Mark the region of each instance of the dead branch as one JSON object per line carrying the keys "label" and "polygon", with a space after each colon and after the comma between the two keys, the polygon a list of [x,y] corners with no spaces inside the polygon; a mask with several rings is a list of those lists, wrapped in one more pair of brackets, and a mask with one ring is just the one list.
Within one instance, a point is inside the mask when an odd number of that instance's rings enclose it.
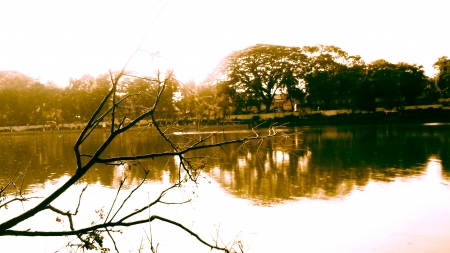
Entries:
{"label": "dead branch", "polygon": [[[148,223],[158,220],[175,226],[187,232],[209,248],[229,252],[228,246],[219,246],[217,242],[220,237],[216,235],[215,244],[208,243],[193,231],[180,223],[157,215],[152,215],[145,219],[137,219],[139,214],[158,204],[182,204],[190,202],[192,199],[175,202],[163,200],[167,193],[171,190],[182,186],[188,180],[195,183],[201,171],[205,166],[204,156],[197,156],[185,157],[189,152],[223,146],[238,143],[244,144],[254,140],[262,140],[278,135],[275,126],[271,126],[267,135],[262,136],[253,128],[253,135],[238,139],[228,140],[210,144],[205,143],[224,130],[218,131],[197,139],[191,138],[183,145],[177,145],[170,139],[172,135],[166,133],[173,125],[163,131],[157,122],[155,112],[165,88],[165,84],[171,78],[172,72],[161,81],[159,72],[157,80],[158,90],[153,106],[128,122],[126,116],[120,116],[121,104],[126,103],[129,98],[140,95],[139,93],[120,96],[117,91],[118,82],[125,72],[123,70],[116,75],[110,74],[112,88],[104,98],[80,134],[74,146],[76,161],[76,172],[61,186],[34,207],[11,219],[0,224],[0,236],[76,236],[82,244],[70,244],[87,249],[103,249],[103,234],[107,233],[117,251],[118,251],[113,235],[122,228]],[[120,204],[116,203],[126,178],[122,180],[103,223],[95,224],[77,229],[75,227],[73,216],[77,215],[81,204],[81,198],[87,186],[82,189],[75,212],[65,212],[51,203],[71,187],[96,164],[117,165],[123,165],[128,161],[136,161],[146,173],[140,182]],[[175,183],[161,192],[152,202],[133,211],[119,216],[119,212],[123,209],[129,199],[145,182],[149,172],[140,164],[140,160],[162,157],[172,157],[176,156],[180,159],[179,170],[179,180]],[[124,156],[102,157],[104,152],[114,139],[138,124],[142,119],[150,119],[159,134],[172,150],[158,153],[142,154],[134,154],[130,156]],[[55,231],[15,230],[14,227],[44,210],[49,210],[67,218],[70,225],[70,230]],[[81,154],[81,147],[89,138],[97,126],[110,115],[111,118],[111,128],[105,141],[91,154]],[[29,199],[22,196],[22,191],[19,191],[20,197],[3,203],[0,207],[5,207],[13,201],[25,201]],[[14,185],[15,174],[12,180],[0,191],[1,195],[9,185]],[[186,172],[186,179],[181,178],[181,168]],[[119,124],[115,124],[120,117]],[[202,159],[197,162],[193,159]],[[115,206],[118,206],[114,213]]]}

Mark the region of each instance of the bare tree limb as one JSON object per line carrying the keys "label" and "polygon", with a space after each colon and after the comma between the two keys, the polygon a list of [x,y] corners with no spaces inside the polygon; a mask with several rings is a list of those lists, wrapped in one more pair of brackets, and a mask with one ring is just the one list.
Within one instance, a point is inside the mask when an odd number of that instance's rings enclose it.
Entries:
{"label": "bare tree limb", "polygon": [[135,225],[142,224],[158,220],[177,226],[196,238],[199,241],[212,249],[220,250],[225,252],[229,252],[229,250],[225,248],[210,244],[204,240],[197,234],[180,223],[174,221],[157,215],[152,215],[150,218],[146,219],[139,220],[131,222],[111,222],[100,224],[85,228],[76,230],[68,231],[30,231],[10,230],[6,230],[3,235],[8,236],[28,236],[32,237],[41,236],[62,236],[84,234],[91,231],[107,231],[111,227],[129,227]]}
{"label": "bare tree limb", "polygon": [[[253,128],[253,135],[248,136],[238,139],[220,141],[216,143],[206,144],[224,130],[211,133],[206,136],[199,135],[199,138],[187,138],[187,143],[177,144],[171,140],[172,134],[167,130],[173,128],[175,122],[163,131],[157,121],[155,113],[167,83],[172,77],[171,72],[161,81],[159,72],[157,82],[158,87],[156,97],[152,107],[143,111],[137,116],[127,121],[128,117],[120,115],[122,109],[127,108],[126,103],[129,98],[140,95],[140,93],[124,95],[119,95],[117,90],[120,79],[125,73],[124,69],[115,76],[110,72],[112,88],[102,101],[80,134],[74,146],[74,150],[76,158],[76,172],[61,186],[32,208],[15,217],[0,224],[0,236],[76,236],[81,244],[71,244],[72,246],[85,249],[103,248],[103,235],[108,234],[117,252],[118,250],[113,234],[122,228],[151,222],[157,220],[174,225],[185,231],[196,238],[199,242],[213,249],[229,252],[228,246],[218,246],[220,236],[216,235],[215,244],[208,243],[192,230],[177,222],[158,215],[150,215],[150,208],[158,204],[182,204],[190,202],[191,198],[175,202],[165,200],[164,198],[169,191],[175,188],[183,186],[184,182],[190,181],[195,183],[206,163],[207,156],[200,156],[184,157],[189,152],[226,146],[236,143],[245,144],[254,140],[262,140],[278,135],[274,125],[269,130],[268,135],[262,136]],[[51,203],[77,182],[96,164],[117,165],[124,165],[128,161],[136,161],[144,171],[145,175],[140,182],[125,198],[119,206],[117,202],[126,178],[122,180],[104,221],[100,224],[93,223],[89,226],[77,229],[74,223],[73,216],[77,215],[81,204],[81,198],[86,189],[87,184],[82,190],[79,196],[76,208],[74,213],[69,211],[65,212],[55,206]],[[151,202],[131,212],[118,216],[120,212],[131,197],[145,182],[149,171],[142,166],[139,160],[177,156],[179,160],[178,182],[160,192],[159,196]],[[150,118],[158,133],[171,148],[170,151],[137,155],[131,150],[133,156],[123,156],[103,157],[104,152],[118,136],[127,131],[144,119]],[[44,210],[49,210],[59,215],[65,216],[69,220],[70,231],[35,231],[31,229],[25,231],[12,229],[17,225]],[[111,118],[111,127],[108,135],[103,143],[92,154],[81,154],[81,145],[86,142],[97,127],[109,114]],[[5,207],[13,201],[26,201],[32,197],[25,199],[22,195],[23,191],[15,186],[16,173],[10,182],[0,190],[0,194],[4,193],[5,189],[11,185],[15,187],[21,197],[3,203],[0,207]],[[147,210],[149,211],[148,219],[137,219],[138,215]],[[185,171],[185,179],[182,179],[181,168]],[[116,126],[115,121],[120,118],[120,122]],[[156,251],[151,240],[152,251]]]}

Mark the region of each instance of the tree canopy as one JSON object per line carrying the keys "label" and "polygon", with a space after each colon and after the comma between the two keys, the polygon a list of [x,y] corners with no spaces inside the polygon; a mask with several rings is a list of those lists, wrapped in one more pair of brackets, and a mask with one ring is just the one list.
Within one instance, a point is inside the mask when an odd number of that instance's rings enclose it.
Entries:
{"label": "tree canopy", "polygon": [[225,58],[220,64],[219,70],[222,75],[222,79],[219,85],[226,86],[229,90],[229,92],[239,96],[234,97],[235,102],[245,101],[251,105],[252,103],[265,105],[265,110],[269,112],[273,101],[276,94],[283,92],[291,92],[293,96],[299,96],[298,91],[300,80],[303,76],[304,68],[303,64],[305,61],[306,57],[302,52],[301,48],[259,44],[240,51],[234,52]]}
{"label": "tree canopy", "polygon": [[[439,58],[433,66],[439,71],[433,79],[426,76],[422,66],[400,62],[395,64],[382,59],[366,64],[359,55],[350,55],[339,47],[322,45],[298,47],[259,44],[232,53],[224,58],[204,82],[198,86],[193,82],[182,84],[171,71],[164,74],[172,77],[165,83],[166,91],[162,96],[155,114],[159,118],[171,122],[180,117],[187,120],[204,119],[217,119],[225,115],[245,113],[250,111],[269,112],[274,110],[275,98],[278,94],[285,101],[290,101],[290,105],[307,106],[311,108],[364,110],[373,111],[377,107],[391,108],[422,103],[434,103],[437,98],[450,98],[450,59],[445,56]],[[44,84],[39,81],[19,72],[13,71],[0,71],[0,126],[27,125],[40,125],[50,121],[62,123],[85,122],[111,87],[110,73],[106,73],[98,76],[84,75],[78,78],[71,78],[68,87],[60,88],[51,83]],[[121,105],[130,109],[132,114],[136,115],[149,108],[154,102],[160,86],[157,72],[154,76],[136,77],[126,72],[117,87],[118,96],[133,96]]]}
{"label": "tree canopy", "polygon": [[450,59],[446,56],[442,56],[444,57],[439,58],[437,62],[435,63],[434,63],[433,67],[439,71],[436,75],[435,79],[436,85],[441,93],[443,97],[448,98],[450,97]]}
{"label": "tree canopy", "polygon": [[351,56],[341,49],[334,46],[327,46],[320,45],[312,47],[306,45],[302,50],[308,55],[307,62],[308,70],[305,76],[305,82],[308,99],[309,104],[320,105],[326,108],[333,108],[333,105],[338,103],[342,106],[348,106],[356,101],[355,95],[361,83],[362,76],[364,72],[365,64],[359,56]]}
{"label": "tree canopy", "polygon": [[[311,107],[319,107],[328,109],[374,110],[376,106],[393,107],[416,104],[421,99],[425,97],[436,97],[432,94],[436,89],[430,86],[429,78],[425,76],[422,66],[400,62],[396,64],[390,63],[382,59],[366,64],[359,55],[350,55],[339,47],[319,45],[315,46],[293,47],[260,44],[238,51],[234,52],[221,61],[210,77],[210,83],[214,83],[220,92],[229,96],[236,108],[236,113],[242,112],[242,108],[250,106],[257,107],[259,111],[271,111],[275,94],[285,94],[287,98],[294,99],[301,104],[305,103]],[[447,58],[443,57],[434,65],[441,70],[436,83],[439,89],[444,94],[448,89],[447,79],[448,75]]]}

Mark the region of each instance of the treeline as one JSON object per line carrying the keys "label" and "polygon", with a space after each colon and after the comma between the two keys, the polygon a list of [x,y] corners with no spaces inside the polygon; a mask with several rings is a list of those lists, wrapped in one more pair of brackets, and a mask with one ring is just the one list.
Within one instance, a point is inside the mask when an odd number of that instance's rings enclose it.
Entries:
{"label": "treeline", "polygon": [[[44,84],[24,74],[13,71],[0,71],[0,126],[35,125],[49,124],[49,122],[62,123],[86,122],[111,88],[110,74],[103,74],[96,77],[85,75],[79,78],[71,78],[68,87],[61,88],[51,83]],[[180,119],[184,116],[194,118],[212,109],[211,90],[201,87],[197,87],[193,81],[182,85],[172,73],[168,73],[163,77],[158,77],[158,73],[153,77],[136,77],[130,74],[122,78],[117,91],[118,97],[132,96],[125,102],[121,102],[120,107],[116,112],[117,119],[126,114],[130,117],[137,116],[140,112],[151,109],[164,80],[165,89],[160,98],[155,115],[157,119],[169,122]]]}
{"label": "treeline", "polygon": [[[247,107],[255,108],[262,113],[274,110],[274,97],[281,95],[285,100],[303,107],[326,109],[346,109],[372,111],[377,107],[389,109],[403,106],[435,103],[441,98],[450,98],[450,59],[445,56],[438,59],[434,66],[438,71],[435,77],[426,77],[422,66],[402,62],[394,64],[383,60],[379,60],[366,64],[359,55],[353,56],[334,46],[319,46],[291,47],[259,44],[233,53],[224,58],[206,80],[200,85],[196,85],[193,81],[182,84],[173,73],[157,74],[151,77],[136,77],[130,74],[123,78],[116,92],[122,96],[133,96],[130,100],[120,105],[118,116],[125,111],[132,116],[150,108],[165,80],[165,90],[160,100],[156,113],[157,118],[169,122],[176,120],[219,119],[226,115],[248,112]],[[61,88],[51,83],[45,84],[21,73],[13,71],[0,71],[0,126],[25,125],[39,125],[51,121],[62,123],[86,122],[110,89],[110,74],[105,74],[95,77],[88,75],[70,79],[69,86]]]}
{"label": "treeline", "polygon": [[422,66],[402,62],[394,64],[381,59],[367,64],[358,55],[353,56],[335,46],[319,46],[291,47],[259,44],[240,51],[233,52],[223,60],[209,78],[208,82],[219,89],[219,94],[224,94],[222,101],[235,108],[235,113],[240,113],[249,107],[255,107],[260,111],[269,112],[273,110],[274,98],[279,94],[284,94],[287,99],[294,103],[313,108],[330,109],[375,110],[376,106],[388,109],[409,105],[434,103],[440,98],[448,98],[450,94],[450,59],[442,57],[433,65],[439,72],[434,78],[426,77]]}

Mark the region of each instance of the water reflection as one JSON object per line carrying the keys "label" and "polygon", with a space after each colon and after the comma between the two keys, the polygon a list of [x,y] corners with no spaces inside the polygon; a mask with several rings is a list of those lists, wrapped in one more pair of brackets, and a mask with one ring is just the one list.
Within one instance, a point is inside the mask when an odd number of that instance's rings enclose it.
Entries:
{"label": "water reflection", "polygon": [[428,182],[432,183],[441,182],[442,180],[442,169],[441,160],[438,159],[434,157],[431,157],[428,161],[426,168],[425,175],[425,180]]}
{"label": "water reflection", "polygon": [[[298,198],[316,198],[325,199],[346,196],[355,189],[362,189],[371,181],[379,181],[390,182],[399,178],[416,177],[425,173],[427,178],[450,179],[450,125],[402,125],[397,126],[337,127],[308,128],[288,129],[287,135],[261,142],[252,142],[245,145],[235,144],[209,150],[198,150],[187,154],[187,156],[208,156],[206,172],[224,188],[236,196],[253,200],[260,203],[269,203]],[[27,170],[24,182],[25,188],[31,191],[42,188],[45,183],[75,172],[75,161],[72,147],[79,133],[55,132],[53,133],[32,133],[0,134],[0,162],[2,166],[0,177],[0,186],[6,183],[14,174],[18,168],[22,173]],[[127,178],[125,189],[135,185],[142,179],[144,168],[149,170],[148,180],[159,182],[177,180],[179,161],[172,157],[113,166],[99,165],[89,172],[82,180],[88,183],[100,183],[106,187],[117,188],[125,175]],[[103,156],[141,154],[167,151],[171,149],[159,136],[149,132],[132,131],[126,135],[118,137]],[[108,132],[98,131],[93,134],[91,140],[81,148],[84,153],[92,153],[107,138]],[[247,136],[251,132],[236,131],[212,137],[210,143]],[[172,135],[173,140],[181,145],[188,139],[184,136]]]}
{"label": "water reflection", "polygon": [[291,199],[300,197],[319,198],[341,197],[346,195],[356,188],[362,188],[372,180],[390,182],[398,178],[419,176],[423,173],[429,158],[442,157],[443,173],[437,172],[440,177],[448,178],[448,171],[444,169],[450,158],[448,151],[449,139],[448,127],[442,128],[427,126],[373,126],[371,127],[331,127],[302,129],[281,140],[269,140],[261,145],[254,144],[239,148],[237,145],[232,147],[224,148],[226,155],[222,155],[216,162],[210,174],[232,193],[238,196],[268,203],[277,200]]}
{"label": "water reflection", "polygon": [[[186,156],[209,155],[206,173],[215,180],[198,188],[198,198],[190,205],[154,210],[190,226],[206,236],[217,233],[216,225],[221,224],[221,237],[228,241],[242,231],[244,245],[252,252],[279,252],[281,247],[283,252],[445,252],[449,247],[450,173],[450,126],[435,125],[431,126],[399,126],[335,127],[289,129],[289,135],[241,146],[237,144],[203,152],[198,150]],[[77,133],[42,133],[38,134],[14,134],[0,135],[0,183],[10,179],[18,167],[22,172],[28,167],[24,185],[35,192],[42,187],[41,195],[45,196],[59,184],[74,172],[75,162],[72,149]],[[137,184],[143,175],[141,164],[125,163],[118,166],[97,166],[82,179],[91,184],[82,200],[87,212],[109,204],[117,189],[123,177],[127,177],[125,189]],[[155,184],[146,184],[129,208],[140,206],[142,202],[152,198],[148,193],[157,195],[167,184],[177,179],[179,161],[172,157],[142,162],[142,166],[150,171],[149,178]],[[139,131],[133,131],[117,140],[104,156],[121,154],[126,155],[169,150],[157,136],[150,133],[138,135]],[[179,232],[166,226],[155,230],[163,252],[178,252],[182,246],[185,252],[205,252],[204,247],[187,235],[185,240],[180,240]],[[0,242],[3,248],[14,248],[18,252],[47,251],[60,248],[66,241],[49,242],[39,238],[26,244],[22,243],[23,238],[10,237]],[[119,238],[121,245],[141,245],[142,226]],[[82,147],[84,153],[92,152],[107,136],[106,132],[95,132],[89,145]],[[22,211],[22,206],[17,205],[1,211],[2,218],[7,219]],[[213,138],[211,142],[247,136],[250,132],[235,132]],[[65,193],[69,199],[77,199],[83,185],[76,185],[72,191]],[[61,223],[41,224],[41,220],[55,220],[51,216],[36,218],[36,226],[60,226]],[[86,212],[79,220],[89,224],[95,214]],[[56,200],[55,206],[67,206],[64,196]],[[181,145],[186,138],[175,134],[174,139]],[[123,199],[132,190],[124,189]],[[255,203],[264,205],[250,205],[248,199]],[[25,208],[29,208],[31,203],[25,202]]]}

